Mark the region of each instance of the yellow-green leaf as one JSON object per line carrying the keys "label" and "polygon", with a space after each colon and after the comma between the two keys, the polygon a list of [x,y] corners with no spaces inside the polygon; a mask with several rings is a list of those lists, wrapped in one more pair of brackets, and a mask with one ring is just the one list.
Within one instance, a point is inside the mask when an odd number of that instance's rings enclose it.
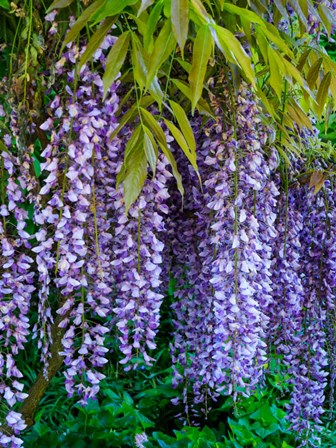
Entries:
{"label": "yellow-green leaf", "polygon": [[103,77],[104,91],[104,99],[107,92],[110,87],[115,80],[123,64],[126,57],[129,45],[130,39],[130,31],[126,31],[120,35],[108,54],[106,62],[106,67],[105,72]]}
{"label": "yellow-green leaf", "polygon": [[166,22],[160,32],[158,37],[155,41],[153,51],[149,58],[150,64],[148,71],[146,82],[146,87],[148,88],[152,82],[163,62],[167,59],[174,49],[176,45],[176,41],[172,31],[170,21],[166,21]]}
{"label": "yellow-green leaf", "polygon": [[196,154],[191,151],[183,134],[182,133],[173,123],[166,119],[164,119],[165,122],[172,135],[193,167],[199,178],[200,182],[201,182],[196,159]]}
{"label": "yellow-green leaf", "polygon": [[189,16],[188,18],[189,10],[189,0],[171,0],[171,19],[173,32],[181,50],[182,56],[183,58],[183,52],[185,44],[187,39],[188,34]]}
{"label": "yellow-green leaf", "polygon": [[109,31],[114,23],[118,17],[110,17],[103,21],[96,31],[91,37],[88,43],[87,47],[80,60],[80,66],[83,66],[95,53],[102,43],[106,35]]}
{"label": "yellow-green leaf", "polygon": [[282,92],[282,82],[284,69],[284,65],[280,56],[275,50],[273,50],[271,46],[268,46],[268,56],[270,72],[270,84],[273,89],[281,102]]}
{"label": "yellow-green leaf", "polygon": [[295,58],[293,53],[286,43],[280,36],[278,31],[272,24],[268,23],[267,22],[267,27],[260,27],[260,31],[265,34],[266,37],[272,42],[276,45],[278,46],[278,48],[291,58]]}
{"label": "yellow-green leaf", "polygon": [[154,138],[152,134],[148,128],[144,125],[142,125],[142,128],[144,133],[143,138],[144,136],[144,149],[146,157],[147,160],[151,168],[153,175],[153,179],[154,177],[156,172],[156,168],[158,157],[158,148]]}
{"label": "yellow-green leaf", "polygon": [[[192,153],[196,154],[196,144],[194,134],[192,129],[190,125],[190,123],[184,110],[180,105],[175,102],[171,100],[169,102],[175,116],[182,132],[185,138]],[[195,154],[195,158],[196,160],[196,156]]]}
{"label": "yellow-green leaf", "polygon": [[210,29],[208,25],[203,25],[198,31],[194,42],[193,49],[192,66],[189,75],[189,80],[191,91],[191,95],[192,113],[194,113],[197,104],[202,95],[203,87],[204,80],[208,64],[211,54],[213,50],[213,40]]}
{"label": "yellow-green leaf", "polygon": [[200,0],[191,0],[191,2],[190,2],[192,10],[198,19],[199,23],[202,24],[210,23],[212,21],[211,20],[203,4]]}
{"label": "yellow-green leaf", "polygon": [[132,62],[134,79],[138,84],[141,90],[145,87],[148,70],[143,53],[144,50],[141,44],[136,35],[133,32],[131,36],[132,40]]}
{"label": "yellow-green leaf", "polygon": [[[171,79],[171,80],[182,93],[190,102],[191,100],[191,90],[189,86],[182,81],[178,79]],[[197,107],[198,111],[202,114],[207,115],[212,118],[214,118],[214,116],[208,103],[202,98],[200,98],[198,102]]]}
{"label": "yellow-green leaf", "polygon": [[150,13],[150,14],[146,22],[146,31],[144,35],[144,47],[148,52],[152,52],[153,48],[153,40],[154,42],[153,35],[154,33],[157,28],[157,24],[160,18],[161,13],[163,6],[163,1],[159,0],[154,6]]}
{"label": "yellow-green leaf", "polygon": [[93,14],[101,7],[104,2],[104,0],[98,0],[93,3],[87,8],[86,8],[76,21],[67,34],[64,40],[63,46],[64,45],[66,45],[76,39],[80,32],[83,28],[88,22],[91,18],[92,14]]}
{"label": "yellow-green leaf", "polygon": [[141,134],[142,130],[139,124],[134,130],[126,145],[124,155],[124,161],[120,171],[117,175],[116,180],[116,188],[118,188],[121,182],[123,182],[127,174],[132,167],[132,155],[133,151],[137,150],[139,141]]}
{"label": "yellow-green leaf", "polygon": [[173,174],[176,180],[178,189],[183,197],[184,193],[184,189],[182,183],[182,178],[178,170],[177,166],[176,161],[167,144],[166,138],[163,131],[152,114],[146,110],[140,107],[142,118],[147,126],[155,136],[162,150],[170,164],[171,165]]}
{"label": "yellow-green leaf", "polygon": [[263,26],[265,23],[263,19],[257,14],[252,11],[251,11],[246,8],[242,8],[235,5],[231,3],[225,2],[224,5],[224,11],[228,12],[232,14],[235,14],[242,17],[247,20],[248,20],[253,23],[256,23]]}
{"label": "yellow-green leaf", "polygon": [[99,23],[108,17],[118,15],[128,6],[133,5],[139,0],[105,0],[104,5],[92,16],[93,25]]}
{"label": "yellow-green leaf", "polygon": [[74,0],[55,0],[50,6],[47,10],[47,12],[51,11],[55,9],[59,9],[64,8],[70,5]]}
{"label": "yellow-green leaf", "polygon": [[316,98],[317,104],[316,110],[319,118],[320,118],[325,107],[328,96],[329,88],[331,81],[331,74],[329,71],[324,77],[320,84],[317,94]]}
{"label": "yellow-green leaf", "polygon": [[137,149],[132,152],[132,156],[129,165],[130,167],[127,173],[123,182],[124,194],[126,213],[128,213],[130,207],[139,196],[147,177],[147,161],[145,153],[141,141],[139,140],[135,149]]}
{"label": "yellow-green leaf", "polygon": [[236,65],[242,70],[243,74],[246,78],[252,85],[256,85],[254,71],[253,71],[250,57],[246,53],[238,39],[234,35],[232,32],[215,24],[213,28],[215,32],[217,37],[216,42],[220,49],[226,57],[230,55]]}
{"label": "yellow-green leaf", "polygon": [[323,60],[324,59],[320,58],[315,61],[315,62],[309,70],[309,71],[306,78],[310,89],[313,89],[315,86],[317,80],[320,73],[321,65]]}
{"label": "yellow-green leaf", "polygon": [[137,17],[139,17],[143,12],[147,10],[147,8],[151,6],[154,2],[154,0],[142,0],[141,3],[141,5],[137,13]]}

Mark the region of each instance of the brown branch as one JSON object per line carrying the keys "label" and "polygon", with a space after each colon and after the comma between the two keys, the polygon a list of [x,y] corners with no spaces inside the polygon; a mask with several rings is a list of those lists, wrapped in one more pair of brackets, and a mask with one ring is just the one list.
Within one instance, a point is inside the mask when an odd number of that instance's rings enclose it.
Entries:
{"label": "brown branch", "polygon": [[[29,391],[28,396],[23,402],[22,407],[18,410],[23,416],[23,418],[28,427],[33,426],[35,422],[34,417],[39,404],[45,393],[49,385],[50,381],[56,374],[62,365],[63,363],[63,357],[59,353],[62,349],[62,339],[65,333],[66,329],[58,327],[60,323],[65,317],[58,315],[55,320],[52,326],[51,331],[52,336],[51,353],[49,360],[49,365],[47,369],[47,380],[44,374],[44,369],[42,368],[35,381],[32,385]],[[13,435],[13,429],[5,425],[0,426],[1,432],[9,435]]]}
{"label": "brown branch", "polygon": [[34,423],[34,416],[38,406],[43,396],[49,385],[50,381],[56,374],[62,365],[63,363],[63,357],[58,354],[62,349],[62,339],[66,330],[58,327],[60,323],[64,318],[64,316],[59,316],[58,314],[51,329],[52,338],[51,351],[51,356],[49,360],[49,365],[47,369],[47,378],[46,378],[42,369],[39,373],[34,383],[29,390],[28,396],[24,401],[22,406],[19,412],[21,412],[28,426],[32,426]]}

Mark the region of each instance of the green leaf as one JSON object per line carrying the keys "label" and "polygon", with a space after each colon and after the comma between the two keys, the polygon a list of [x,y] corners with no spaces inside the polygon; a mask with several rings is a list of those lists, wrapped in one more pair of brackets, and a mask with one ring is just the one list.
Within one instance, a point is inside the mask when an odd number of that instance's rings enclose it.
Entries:
{"label": "green leaf", "polygon": [[146,12],[147,8],[151,6],[154,2],[154,0],[141,0],[141,5],[138,11],[137,16],[138,18],[145,10]]}
{"label": "green leaf", "polygon": [[133,32],[131,35],[132,41],[132,62],[134,79],[139,86],[141,90],[145,87],[147,75],[148,72],[143,52],[144,50],[139,40]]}
{"label": "green leaf", "polygon": [[5,152],[7,153],[9,152],[7,147],[0,139],[0,152],[1,150],[0,155],[1,157],[1,152]]}
{"label": "green leaf", "polygon": [[[64,8],[70,5],[74,0],[55,0],[50,6],[47,10],[47,12],[48,12],[54,9],[59,9]],[[2,1],[4,0],[0,0]]]}
{"label": "green leaf", "polygon": [[315,85],[317,80],[320,73],[320,69],[323,61],[323,58],[320,58],[315,61],[315,62],[310,68],[306,78],[307,80],[308,86],[309,84],[310,89],[313,89]]}
{"label": "green leaf", "polygon": [[292,7],[296,13],[299,19],[306,28],[307,25],[307,18],[302,10],[299,2],[297,1],[299,0],[290,0],[289,2]]}
{"label": "green leaf", "polygon": [[330,9],[323,4],[319,4],[318,7],[318,11],[324,25],[329,35],[330,35],[332,31],[332,27],[335,26],[335,19],[333,15],[331,13]]}
{"label": "green leaf", "polygon": [[127,173],[123,182],[124,194],[126,213],[128,213],[129,209],[133,202],[137,199],[140,194],[144,184],[147,177],[147,161],[145,153],[142,144],[141,140],[139,140],[137,145],[130,158],[129,163],[130,168]]}
{"label": "green leaf", "polygon": [[317,103],[317,107],[316,108],[318,117],[320,118],[324,109],[328,96],[329,88],[331,81],[331,72],[328,72],[324,77],[320,84],[317,94],[316,99]]}
{"label": "green leaf", "polygon": [[265,34],[266,37],[272,42],[276,45],[278,46],[278,48],[291,58],[295,58],[293,53],[287,45],[285,41],[281,38],[278,31],[272,24],[268,23],[267,24],[267,28],[261,27],[260,26],[260,31]]}
{"label": "green leaf", "polygon": [[137,106],[138,105],[134,105],[123,115],[117,127],[115,128],[110,137],[111,140],[116,137],[120,130],[128,123],[133,121],[137,114],[138,109]]}
{"label": "green leaf", "polygon": [[182,56],[183,56],[184,47],[188,36],[189,16],[188,18],[189,10],[189,0],[172,0],[171,7],[171,20],[172,24],[173,32],[181,50]]}
{"label": "green leaf", "polygon": [[10,9],[10,6],[8,0],[0,0],[0,8],[2,8],[8,10]]}
{"label": "green leaf", "polygon": [[118,17],[110,17],[103,21],[96,31],[91,37],[88,43],[87,47],[80,60],[80,67],[84,65],[95,53],[102,43],[106,35],[109,31],[114,23]]}
{"label": "green leaf", "polygon": [[192,11],[198,20],[198,21],[201,25],[208,24],[212,21],[211,20],[201,0],[191,0],[191,5]]}
{"label": "green leaf", "polygon": [[174,114],[186,140],[191,151],[191,152],[195,154],[195,160],[196,158],[196,144],[194,134],[190,125],[190,123],[184,110],[180,105],[175,102],[171,100],[169,102]]}
{"label": "green leaf", "polygon": [[251,61],[250,57],[246,53],[238,39],[237,39],[232,32],[227,29],[217,25],[214,25],[213,29],[214,29],[217,38],[216,43],[219,48],[226,57],[234,63],[240,67],[244,75],[251,84],[256,85],[254,72],[252,68]]}
{"label": "green leaf", "polygon": [[284,19],[288,18],[288,13],[285,6],[282,1],[283,0],[274,0],[274,3],[276,7]]}
{"label": "green leaf", "polygon": [[118,188],[121,182],[122,183],[123,182],[129,170],[130,160],[131,160],[132,152],[136,150],[138,144],[138,146],[140,145],[139,141],[141,133],[142,130],[140,125],[134,129],[134,130],[131,136],[126,145],[125,150],[124,157],[124,161],[122,166],[121,169],[117,175],[116,182],[116,188]]}
{"label": "green leaf", "polygon": [[177,183],[178,189],[183,197],[184,194],[184,189],[182,183],[182,178],[178,170],[177,166],[176,161],[167,144],[166,138],[162,129],[157,122],[152,114],[145,109],[141,108],[140,107],[140,111],[143,119],[147,126],[155,136],[163,152],[166,156],[172,168],[172,171]]}
{"label": "green leaf", "polygon": [[200,182],[201,184],[201,179],[198,170],[198,168],[196,160],[196,156],[190,149],[186,141],[184,136],[180,130],[173,123],[166,119],[164,119],[165,123],[170,131],[172,135],[193,167],[198,176]]}
{"label": "green leaf", "polygon": [[34,155],[33,157],[33,164],[36,177],[39,178],[41,174],[41,166],[39,161]]}
{"label": "green leaf", "polygon": [[155,100],[158,104],[159,105],[159,109],[161,110],[162,104],[164,98],[164,94],[161,88],[161,86],[157,76],[155,76],[150,86],[149,87],[149,91]]}
{"label": "green leaf", "polygon": [[104,4],[97,12],[92,18],[94,24],[100,23],[100,22],[108,17],[118,15],[128,6],[133,5],[139,0],[105,0]]}
{"label": "green leaf", "polygon": [[277,95],[279,100],[281,101],[282,95],[282,82],[283,78],[284,66],[281,56],[274,50],[273,50],[271,46],[268,46],[268,55],[270,74],[270,79],[269,79],[271,87],[272,87]]}
{"label": "green leaf", "polygon": [[[189,86],[182,81],[178,79],[171,79],[171,80],[187,99],[191,101],[191,90]],[[200,98],[197,105],[197,110],[198,108],[199,112],[209,116],[209,117],[214,118],[214,116],[207,102],[202,98]]]}
{"label": "green leaf", "polygon": [[97,11],[96,10],[100,8],[104,2],[104,0],[98,0],[93,3],[87,8],[86,8],[76,21],[67,34],[64,40],[63,46],[64,46],[73,41],[78,36],[80,32],[83,28],[88,22],[91,18],[92,14],[93,14]]}
{"label": "green leaf", "polygon": [[149,58],[150,64],[146,81],[147,89],[152,82],[162,64],[169,56],[175,48],[176,44],[175,38],[172,32],[171,25],[170,21],[166,21],[160,32],[158,37],[155,41],[153,51]]}
{"label": "green leaf", "polygon": [[192,113],[194,113],[197,104],[202,95],[204,80],[208,64],[213,48],[213,40],[210,29],[208,25],[203,25],[198,31],[194,42],[193,49],[192,66],[189,75],[189,80],[191,91],[191,97]]}
{"label": "green leaf", "polygon": [[146,126],[142,125],[142,126],[144,133],[144,149],[147,160],[152,170],[153,174],[153,179],[154,177],[156,172],[156,168],[158,156],[158,148],[154,138],[153,137],[152,133],[150,131]]}
{"label": "green leaf", "polygon": [[152,52],[153,40],[154,42],[153,35],[154,33],[157,28],[157,24],[160,18],[163,6],[163,1],[159,0],[155,5],[151,11],[146,24],[146,31],[144,37],[144,47],[148,52]]}
{"label": "green leaf", "polygon": [[108,54],[106,62],[106,67],[105,72],[103,77],[104,91],[104,99],[107,92],[110,87],[115,80],[123,64],[126,57],[129,45],[130,39],[130,31],[126,31],[120,35]]}
{"label": "green leaf", "polygon": [[265,25],[265,21],[257,14],[252,11],[251,11],[246,8],[242,8],[235,5],[231,3],[225,2],[224,5],[224,11],[241,16],[243,18],[250,21],[250,22],[255,23],[262,25]]}

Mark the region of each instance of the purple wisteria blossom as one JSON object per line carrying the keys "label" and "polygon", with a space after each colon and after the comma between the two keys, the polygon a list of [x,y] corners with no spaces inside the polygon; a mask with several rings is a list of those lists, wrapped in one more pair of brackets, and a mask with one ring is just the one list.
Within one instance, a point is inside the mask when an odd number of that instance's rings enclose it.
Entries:
{"label": "purple wisteria blossom", "polygon": [[[203,192],[194,181],[192,196],[185,204],[192,212],[192,216],[186,220],[181,215],[181,228],[177,227],[176,256],[186,262],[185,285],[176,293],[179,300],[174,306],[176,331],[173,349],[173,359],[177,364],[175,368],[175,383],[182,382],[186,378],[192,382],[196,402],[204,402],[217,392],[237,395],[239,387],[245,387],[245,394],[263,377],[263,367],[267,360],[266,345],[264,340],[268,319],[265,313],[270,300],[271,282],[270,275],[272,239],[277,235],[274,227],[276,198],[279,193],[269,175],[276,165],[274,152],[270,157],[263,151],[262,144],[266,144],[266,135],[260,123],[258,109],[247,87],[243,85],[235,103],[235,123],[224,122],[219,118],[206,133],[200,152],[200,173],[203,180]],[[230,101],[228,91],[225,104],[217,105],[217,117],[221,116]],[[183,367],[183,372],[179,372],[179,365]]]}

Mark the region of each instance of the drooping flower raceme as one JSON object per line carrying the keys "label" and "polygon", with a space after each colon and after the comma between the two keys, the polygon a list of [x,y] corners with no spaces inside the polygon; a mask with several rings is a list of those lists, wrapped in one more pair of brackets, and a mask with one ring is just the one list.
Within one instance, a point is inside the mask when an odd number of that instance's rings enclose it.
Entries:
{"label": "drooping flower raceme", "polygon": [[[184,373],[192,381],[197,401],[204,401],[211,390],[237,394],[237,386],[245,386],[247,393],[261,377],[266,359],[264,335],[268,319],[265,314],[270,298],[270,265],[271,251],[270,242],[276,235],[274,228],[276,198],[279,193],[269,177],[276,164],[263,151],[261,144],[266,141],[264,132],[259,120],[259,111],[247,87],[243,85],[234,107],[234,125],[228,125],[221,117],[224,108],[217,107],[218,122],[212,125],[209,137],[206,137],[201,150],[200,173],[204,183],[202,193],[194,182],[193,195],[187,205],[195,214],[185,226],[177,230],[180,236],[179,250],[186,263],[186,286],[178,291],[179,302],[175,304],[176,321],[175,351],[184,350],[174,359],[184,367]],[[176,368],[176,381],[183,380]],[[230,104],[229,92],[225,101]],[[187,241],[188,247],[182,245],[183,241]],[[187,331],[183,333],[185,324]]]}

